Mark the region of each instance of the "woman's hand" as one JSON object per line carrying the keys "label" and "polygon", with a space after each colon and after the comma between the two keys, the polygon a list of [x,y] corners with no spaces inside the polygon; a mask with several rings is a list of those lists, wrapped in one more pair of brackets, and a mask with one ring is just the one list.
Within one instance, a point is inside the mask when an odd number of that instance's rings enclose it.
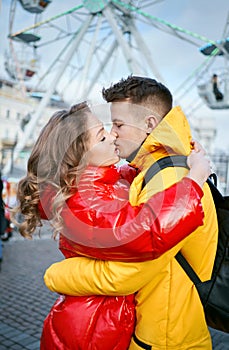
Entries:
{"label": "woman's hand", "polygon": [[210,160],[206,154],[205,150],[204,149],[200,143],[192,140],[191,144],[192,146],[192,150],[190,154],[187,158],[187,163],[190,169],[188,176],[189,177],[199,184],[200,187],[203,187],[204,184],[211,173],[212,173]]}

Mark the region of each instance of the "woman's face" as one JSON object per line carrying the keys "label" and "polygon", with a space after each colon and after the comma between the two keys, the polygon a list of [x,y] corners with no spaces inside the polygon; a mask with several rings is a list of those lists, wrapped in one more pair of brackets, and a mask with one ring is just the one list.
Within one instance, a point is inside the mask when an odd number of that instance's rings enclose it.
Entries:
{"label": "woman's face", "polygon": [[117,148],[114,143],[116,138],[115,136],[106,131],[102,122],[97,118],[93,115],[91,113],[88,117],[88,122],[87,122],[89,130],[90,139],[89,140],[89,149],[87,153],[87,160],[89,165],[96,166],[108,166],[116,163],[120,160],[119,156],[119,152]]}

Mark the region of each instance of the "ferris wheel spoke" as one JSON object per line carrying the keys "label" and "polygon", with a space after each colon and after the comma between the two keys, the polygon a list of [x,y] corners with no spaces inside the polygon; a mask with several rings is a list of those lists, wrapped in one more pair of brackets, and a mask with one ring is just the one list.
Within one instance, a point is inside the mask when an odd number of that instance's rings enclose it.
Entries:
{"label": "ferris wheel spoke", "polygon": [[70,39],[64,46],[60,51],[59,53],[50,64],[46,71],[44,73],[38,81],[34,89],[35,90],[39,87],[40,83],[45,79],[43,78],[47,78],[47,77],[56,66],[59,61],[60,63],[60,60],[63,55],[67,50],[68,48],[71,44],[73,39],[72,40],[72,36]]}
{"label": "ferris wheel spoke", "polygon": [[114,3],[119,5],[123,7],[139,14],[146,18],[150,19],[151,21],[156,23],[157,22],[161,24],[161,26],[167,27],[171,29],[171,33],[179,32],[187,35],[197,39],[198,40],[209,43],[215,44],[215,41],[213,41],[209,39],[204,36],[200,35],[189,30],[187,30],[183,28],[170,23],[160,18],[153,16],[152,15],[141,10],[141,9],[134,6],[130,4],[124,3],[123,1],[117,0],[112,0],[113,2]]}
{"label": "ferris wheel spoke", "polygon": [[64,35],[65,34],[60,35],[60,34],[56,37],[51,40],[45,41],[40,44],[41,45],[36,45],[36,48],[39,49],[48,45],[53,44],[51,43],[56,43],[60,41],[64,41],[63,40],[68,38],[74,35],[74,32],[70,34],[69,33]]}
{"label": "ferris wheel spoke", "polygon": [[142,52],[143,53],[143,57],[145,58],[152,70],[152,71],[157,79],[162,82],[164,82],[164,80],[162,76],[156,67],[156,66],[153,61],[152,56],[148,48],[145,44],[139,32],[137,31],[136,26],[135,26],[133,21],[130,21],[130,28],[133,35],[139,48]]}
{"label": "ferris wheel spoke", "polygon": [[93,76],[91,77],[89,86],[88,87],[85,92],[86,97],[92,89],[94,85],[97,81],[100,75],[102,74],[106,67],[114,52],[118,46],[118,43],[116,39],[115,39],[107,53],[103,59],[98,66]]}
{"label": "ferris wheel spoke", "polygon": [[13,24],[15,16],[16,7],[17,3],[17,0],[12,0],[11,3],[10,8],[9,23],[9,33],[11,33],[12,32]]}
{"label": "ferris wheel spoke", "polygon": [[20,33],[27,32],[31,30],[42,26],[49,23],[62,17],[70,14],[84,7],[82,6],[84,5],[80,5],[78,6],[73,8],[69,10],[52,17],[48,19],[44,20],[40,22],[38,22],[31,26],[25,28],[20,31],[18,31],[15,33],[10,33],[10,37],[12,38]]}
{"label": "ferris wheel spoke", "polygon": [[[190,88],[190,83],[191,85],[194,78],[195,80],[195,85],[199,77],[202,76],[204,73],[210,66],[212,64],[215,57],[214,52],[213,54],[205,59],[198,67],[193,70],[185,80],[185,81],[182,82],[176,90],[175,89],[174,95],[176,95],[176,98],[180,100]],[[178,93],[183,90],[182,95],[178,95]],[[186,90],[184,94],[184,92],[185,88]],[[187,86],[188,84],[188,88]]]}
{"label": "ferris wheel spoke", "polygon": [[[140,2],[139,0],[139,5],[141,2],[141,8],[145,8],[158,3],[161,2],[165,1],[163,0],[154,0],[156,1],[148,0],[144,0]],[[136,7],[138,7],[137,5]]]}
{"label": "ferris wheel spoke", "polygon": [[123,51],[123,53],[125,57],[130,70],[132,73],[135,72],[137,74],[139,70],[137,65],[134,59],[130,50],[130,48],[124,38],[122,33],[117,24],[117,23],[113,17],[111,12],[109,8],[108,7],[104,9],[103,13],[111,27],[116,38],[119,43],[119,44]]}
{"label": "ferris wheel spoke", "polygon": [[224,28],[222,38],[224,38],[224,39],[228,37],[229,35],[229,11],[227,17],[227,18]]}
{"label": "ferris wheel spoke", "polygon": [[99,15],[97,22],[96,29],[92,38],[91,42],[84,66],[84,68],[82,72],[80,83],[80,86],[76,88],[79,91],[82,91],[82,93],[80,92],[80,95],[82,99],[87,98],[87,94],[85,97],[85,90],[86,82],[89,72],[90,67],[91,65],[94,52],[98,35],[102,21],[102,17],[100,16]]}

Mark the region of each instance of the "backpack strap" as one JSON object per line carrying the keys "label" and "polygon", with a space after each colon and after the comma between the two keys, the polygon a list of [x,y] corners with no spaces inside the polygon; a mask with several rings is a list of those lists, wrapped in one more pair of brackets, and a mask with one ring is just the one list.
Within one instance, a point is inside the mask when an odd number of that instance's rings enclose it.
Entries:
{"label": "backpack strap", "polygon": [[178,252],[175,257],[177,261],[183,269],[194,284],[196,287],[201,281],[200,279],[191,266],[182,254],[181,252]]}
{"label": "backpack strap", "polygon": [[[214,173],[209,176],[209,177],[206,182],[210,188],[214,202],[215,206],[220,208],[224,208],[224,203],[225,201],[223,196],[217,188],[217,175]],[[177,261],[194,284],[198,291],[198,285],[202,282],[198,276],[189,263],[182,254],[181,252],[178,252],[175,257]]]}
{"label": "backpack strap", "polygon": [[217,187],[217,175],[214,173],[212,173],[209,177],[207,181],[210,187],[209,180],[211,180],[211,182],[215,185],[213,186]]}
{"label": "backpack strap", "polygon": [[212,195],[216,208],[224,208],[225,202],[224,196],[221,193],[218,189],[217,186],[217,176],[214,172],[213,174],[211,174],[207,180],[207,183],[210,188]]}
{"label": "backpack strap", "polygon": [[[151,166],[147,171],[144,177],[142,185],[142,190],[146,185],[152,178],[154,176],[160,171],[165,168],[170,167],[183,167],[189,169],[188,165],[187,164],[187,156],[177,155],[175,156],[168,156],[161,159],[160,159]],[[178,252],[175,257],[178,262],[195,285],[198,285],[201,281],[200,279],[191,266],[182,254],[181,252]],[[216,179],[217,181],[216,175],[214,178],[213,176],[214,183],[209,179],[207,181],[212,191],[212,187],[217,191],[219,192],[215,186],[214,184],[217,184]],[[219,195],[221,195],[220,192]]]}
{"label": "backpack strap", "polygon": [[144,177],[142,184],[142,190],[150,180],[160,171],[165,168],[170,167],[183,167],[189,169],[188,165],[187,164],[187,157],[182,155],[177,155],[173,156],[168,156],[160,159],[153,164],[147,171]]}

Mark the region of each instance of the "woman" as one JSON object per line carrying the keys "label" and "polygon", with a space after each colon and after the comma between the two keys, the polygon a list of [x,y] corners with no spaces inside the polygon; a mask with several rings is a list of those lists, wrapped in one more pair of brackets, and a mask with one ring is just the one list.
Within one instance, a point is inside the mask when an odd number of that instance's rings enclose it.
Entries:
{"label": "woman", "polygon": [[[60,111],[54,114],[39,136],[29,159],[27,176],[20,181],[18,188],[19,207],[14,212],[21,212],[26,220],[18,227],[22,235],[31,238],[37,226],[42,226],[41,219],[49,219],[55,228],[55,235],[60,232],[60,248],[66,258],[83,255],[101,259],[109,259],[125,261],[142,261],[156,258],[183,239],[204,221],[200,200],[203,194],[200,187],[210,172],[209,163],[201,152],[191,155],[189,159],[190,170],[189,175],[177,184],[151,198],[146,204],[132,208],[128,201],[128,184],[136,174],[133,169],[126,167],[119,170],[113,165],[120,160],[114,143],[115,137],[107,132],[101,123],[91,112],[86,102],[72,107],[69,111]],[[61,296],[54,305],[45,321],[41,342],[41,349],[91,349],[122,350],[127,349],[134,326],[134,295],[123,297],[79,297]]]}

